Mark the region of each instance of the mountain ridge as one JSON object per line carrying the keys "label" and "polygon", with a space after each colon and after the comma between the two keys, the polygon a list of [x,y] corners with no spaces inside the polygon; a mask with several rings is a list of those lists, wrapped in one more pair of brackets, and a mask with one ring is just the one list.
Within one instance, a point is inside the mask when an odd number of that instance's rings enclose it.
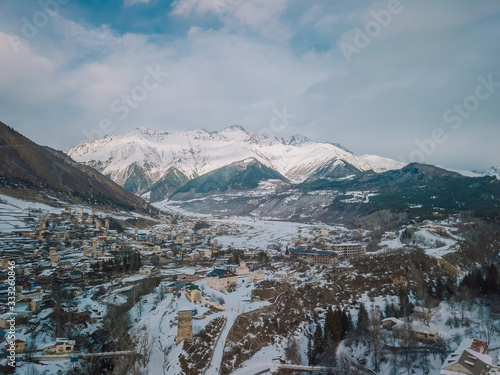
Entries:
{"label": "mountain ridge", "polygon": [[[311,141],[307,137],[296,135],[285,138],[270,138],[252,133],[239,125],[234,125],[218,131],[194,130],[169,133],[149,130],[143,127],[124,134],[114,135],[84,143],[67,150],[67,154],[76,160],[98,170],[124,187],[128,181],[129,190],[137,194],[143,194],[164,177],[172,166],[190,179],[194,178],[245,159],[252,158],[295,183],[303,182],[319,168],[339,160],[343,161],[362,171],[372,170],[382,172],[403,167],[405,163],[375,155],[355,155],[343,147],[328,143]],[[132,183],[129,179],[139,174],[141,181]],[[132,164],[141,169],[142,173],[130,170]]]}
{"label": "mountain ridge", "polygon": [[91,204],[115,206],[123,209],[146,213],[158,211],[138,197],[123,188],[105,176],[90,167],[75,161],[62,151],[58,151],[46,146],[40,146],[4,123],[0,122],[0,158],[2,162],[0,166],[0,186],[12,189],[26,188],[35,191],[50,191]]}

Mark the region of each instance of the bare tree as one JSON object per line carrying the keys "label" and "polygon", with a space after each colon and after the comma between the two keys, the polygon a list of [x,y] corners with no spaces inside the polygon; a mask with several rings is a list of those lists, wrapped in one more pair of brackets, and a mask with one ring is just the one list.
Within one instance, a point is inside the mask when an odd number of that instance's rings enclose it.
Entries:
{"label": "bare tree", "polygon": [[150,336],[146,329],[138,338],[136,348],[137,353],[140,355],[138,363],[142,368],[146,368],[148,365],[151,357],[154,341]]}
{"label": "bare tree", "polygon": [[381,318],[380,308],[372,306],[369,313],[369,326],[368,328],[369,332],[371,349],[373,350],[373,361],[374,371],[377,372],[380,370],[381,350],[381,328],[380,330],[381,321],[380,316]]}
{"label": "bare tree", "polygon": [[406,322],[404,327],[401,331],[399,335],[401,351],[400,365],[406,370],[408,375],[412,374],[411,373],[411,368],[417,358],[416,353],[416,338],[414,333],[411,329],[411,326],[409,322]]}
{"label": "bare tree", "polygon": [[286,349],[285,347],[285,354],[286,358],[290,363],[295,364],[301,364],[301,357],[298,343],[296,338],[292,337],[288,337]]}

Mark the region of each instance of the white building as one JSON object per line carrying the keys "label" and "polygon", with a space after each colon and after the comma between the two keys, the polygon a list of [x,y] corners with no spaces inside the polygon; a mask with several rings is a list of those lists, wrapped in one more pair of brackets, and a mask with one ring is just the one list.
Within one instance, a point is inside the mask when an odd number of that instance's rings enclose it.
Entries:
{"label": "white building", "polygon": [[245,262],[241,262],[239,267],[236,268],[236,275],[248,275],[249,273],[249,268],[247,267]]}
{"label": "white building", "polygon": [[233,273],[227,270],[221,269],[216,269],[207,274],[206,280],[206,284],[214,289],[219,290],[223,290],[232,285],[238,285],[238,277]]}
{"label": "white building", "polygon": [[154,266],[148,265],[144,265],[146,266],[142,266],[139,270],[139,274],[146,275],[150,276],[156,273],[156,269]]}

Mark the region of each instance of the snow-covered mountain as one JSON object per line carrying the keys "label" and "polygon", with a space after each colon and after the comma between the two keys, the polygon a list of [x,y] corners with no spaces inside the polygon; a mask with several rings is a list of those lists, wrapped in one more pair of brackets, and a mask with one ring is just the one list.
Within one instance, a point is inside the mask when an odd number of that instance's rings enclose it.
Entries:
{"label": "snow-covered mountain", "polygon": [[482,175],[486,175],[493,176],[500,180],[500,167],[498,167],[492,166],[492,167],[485,171],[479,173]]}
{"label": "snow-covered mountain", "polygon": [[142,127],[125,134],[107,136],[103,138],[84,143],[68,150],[67,154],[75,160],[91,166],[134,193],[144,193],[174,168],[190,180],[207,173],[240,161],[252,159],[277,172],[294,183],[301,183],[321,168],[347,164],[361,171],[371,170],[379,172],[402,168],[405,163],[374,155],[355,155],[339,145],[311,141],[305,137],[298,135],[287,138],[269,138],[251,133],[240,126],[231,126],[219,131],[210,132],[205,130],[185,131],[171,133],[155,131]]}

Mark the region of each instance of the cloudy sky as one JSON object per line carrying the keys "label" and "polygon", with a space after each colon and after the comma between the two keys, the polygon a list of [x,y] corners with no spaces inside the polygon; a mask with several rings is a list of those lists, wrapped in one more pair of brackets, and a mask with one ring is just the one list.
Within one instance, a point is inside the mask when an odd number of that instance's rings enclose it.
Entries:
{"label": "cloudy sky", "polygon": [[5,0],[0,3],[0,120],[39,143],[63,150],[89,139],[108,134],[123,133],[140,126],[167,131],[200,129],[218,130],[236,123],[255,133],[281,137],[299,133],[319,141],[338,142],[357,154],[372,153],[407,161],[422,161],[452,168],[483,170],[500,163],[500,0],[391,0],[387,1],[311,0],[131,0],[102,2],[95,0],[55,0],[25,1]]}

